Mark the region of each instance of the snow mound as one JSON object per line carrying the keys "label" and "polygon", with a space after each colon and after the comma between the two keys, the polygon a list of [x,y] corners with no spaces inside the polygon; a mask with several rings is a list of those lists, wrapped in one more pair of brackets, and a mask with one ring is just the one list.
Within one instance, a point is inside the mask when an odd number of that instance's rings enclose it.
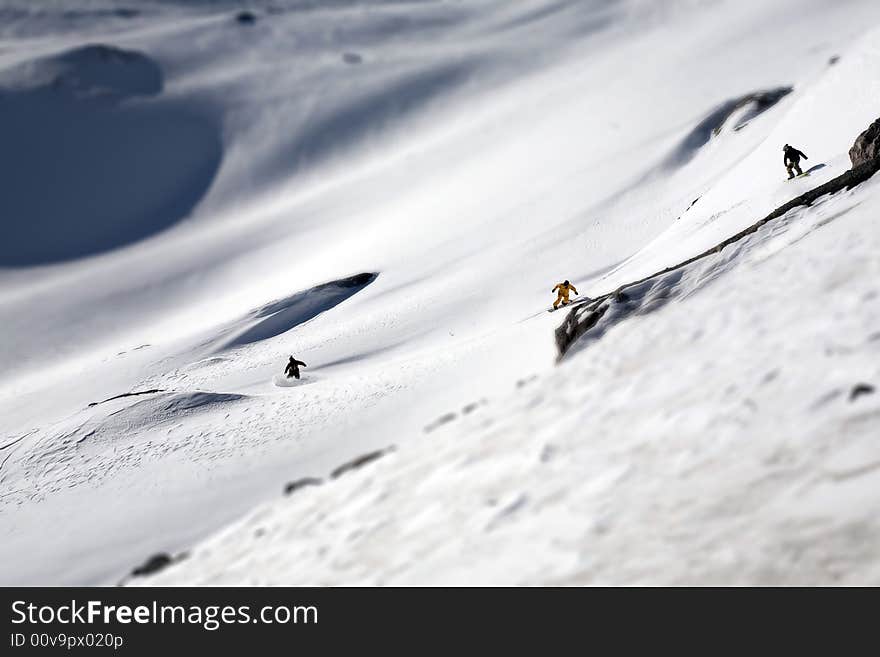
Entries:
{"label": "snow mound", "polygon": [[177,420],[183,416],[198,412],[209,411],[226,404],[245,400],[248,396],[232,393],[220,393],[201,391],[193,392],[161,393],[112,412],[104,419],[99,421],[96,433],[104,433],[110,435],[129,433],[141,427],[147,427]]}
{"label": "snow mound", "polygon": [[2,77],[5,83],[18,90],[50,87],[55,95],[64,95],[79,99],[96,98],[119,101],[132,96],[149,96],[161,93],[163,86],[163,76],[160,66],[145,54],[102,44],[91,44],[27,62],[7,71]]}

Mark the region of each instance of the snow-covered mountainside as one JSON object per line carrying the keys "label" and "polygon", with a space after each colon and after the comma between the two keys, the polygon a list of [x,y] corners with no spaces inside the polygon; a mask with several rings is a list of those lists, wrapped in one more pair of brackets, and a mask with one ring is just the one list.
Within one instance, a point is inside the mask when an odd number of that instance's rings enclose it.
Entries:
{"label": "snow-covered mountainside", "polygon": [[[443,584],[880,583],[880,227],[880,176],[795,208],[718,252],[610,296],[597,323],[559,357],[555,334],[569,311],[547,313],[553,285],[570,278],[583,298],[603,295],[703,253],[787,202],[849,170],[848,148],[880,113],[880,4],[872,0],[772,0],[395,1],[143,2],[0,0],[0,496],[0,584],[96,584],[117,582],[155,553],[172,555],[176,563],[131,583]],[[788,142],[807,153],[806,176],[787,181],[781,147]],[[300,379],[283,377],[289,355],[307,363]]]}

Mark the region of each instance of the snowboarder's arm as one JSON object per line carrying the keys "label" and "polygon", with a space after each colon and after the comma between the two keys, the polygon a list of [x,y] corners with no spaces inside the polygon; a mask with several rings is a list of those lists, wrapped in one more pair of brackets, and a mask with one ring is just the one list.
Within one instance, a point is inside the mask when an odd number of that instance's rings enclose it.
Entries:
{"label": "snowboarder's arm", "polygon": [[578,291],[577,290],[572,284],[570,287],[573,292],[577,295],[579,295]]}
{"label": "snowboarder's arm", "polygon": [[297,359],[296,363],[300,366],[305,367],[307,367],[307,364],[301,361],[298,361]]}
{"label": "snowboarder's arm", "polygon": [[558,288],[559,290],[560,285],[558,284],[552,288],[551,293],[557,291]]}
{"label": "snowboarder's arm", "polygon": [[800,151],[798,151],[799,155],[805,159],[809,159],[807,155],[804,153]]}

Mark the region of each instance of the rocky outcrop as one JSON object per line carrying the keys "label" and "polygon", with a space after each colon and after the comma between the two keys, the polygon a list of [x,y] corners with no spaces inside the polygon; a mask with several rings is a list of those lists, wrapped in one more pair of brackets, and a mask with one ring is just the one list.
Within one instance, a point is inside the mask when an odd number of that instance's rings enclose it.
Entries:
{"label": "rocky outcrop", "polygon": [[876,159],[880,153],[880,119],[877,119],[862,133],[858,137],[849,152],[850,158],[854,169]]}
{"label": "rocky outcrop", "polygon": [[849,400],[852,401],[863,395],[869,395],[874,393],[875,389],[873,385],[866,383],[859,383],[852,388],[849,396]]}
{"label": "rocky outcrop", "polygon": [[561,360],[578,339],[596,326],[609,307],[608,300],[626,301],[626,290],[663,277],[671,272],[679,270],[710,255],[719,253],[726,247],[752,234],[768,222],[783,216],[793,209],[803,206],[809,206],[823,196],[852,188],[871,178],[880,168],[880,150],[880,118],[858,137],[849,154],[854,166],[843,174],[793,199],[742,231],[730,237],[711,248],[689,259],[646,277],[622,286],[616,290],[582,302],[576,302],[563,323],[554,331],[558,352],[557,360]]}
{"label": "rocky outcrop", "polygon": [[447,413],[436,419],[427,425],[423,429],[425,433],[429,433],[446,424],[453,421],[457,418],[457,414],[455,412]]}
{"label": "rocky outcrop", "polygon": [[368,464],[373,462],[394,451],[394,445],[374,452],[367,453],[341,465],[332,471],[330,475],[330,479],[336,479],[347,473],[361,468]]}
{"label": "rocky outcrop", "polygon": [[311,486],[316,486],[322,484],[322,479],[311,477],[308,477],[293,481],[287,483],[284,488],[284,494],[289,495],[303,488]]}
{"label": "rocky outcrop", "polygon": [[134,568],[128,576],[118,584],[123,585],[129,578],[148,576],[159,572],[171,565],[189,557],[189,552],[183,552],[173,556],[165,552],[154,554],[139,566]]}

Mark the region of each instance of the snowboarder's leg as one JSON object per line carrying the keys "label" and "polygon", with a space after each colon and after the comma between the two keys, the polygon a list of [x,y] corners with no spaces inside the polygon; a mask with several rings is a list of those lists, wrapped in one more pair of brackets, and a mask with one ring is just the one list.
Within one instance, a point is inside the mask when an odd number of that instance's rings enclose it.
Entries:
{"label": "snowboarder's leg", "polygon": [[559,305],[562,301],[564,297],[560,294],[558,294],[557,299],[554,301],[553,306],[554,309],[557,309]]}
{"label": "snowboarder's leg", "polygon": [[788,173],[789,179],[791,179],[794,177],[793,168],[793,163],[789,163],[785,165]]}
{"label": "snowboarder's leg", "polygon": [[794,164],[794,168],[796,171],[798,176],[803,174],[803,172],[798,162],[795,162]]}

